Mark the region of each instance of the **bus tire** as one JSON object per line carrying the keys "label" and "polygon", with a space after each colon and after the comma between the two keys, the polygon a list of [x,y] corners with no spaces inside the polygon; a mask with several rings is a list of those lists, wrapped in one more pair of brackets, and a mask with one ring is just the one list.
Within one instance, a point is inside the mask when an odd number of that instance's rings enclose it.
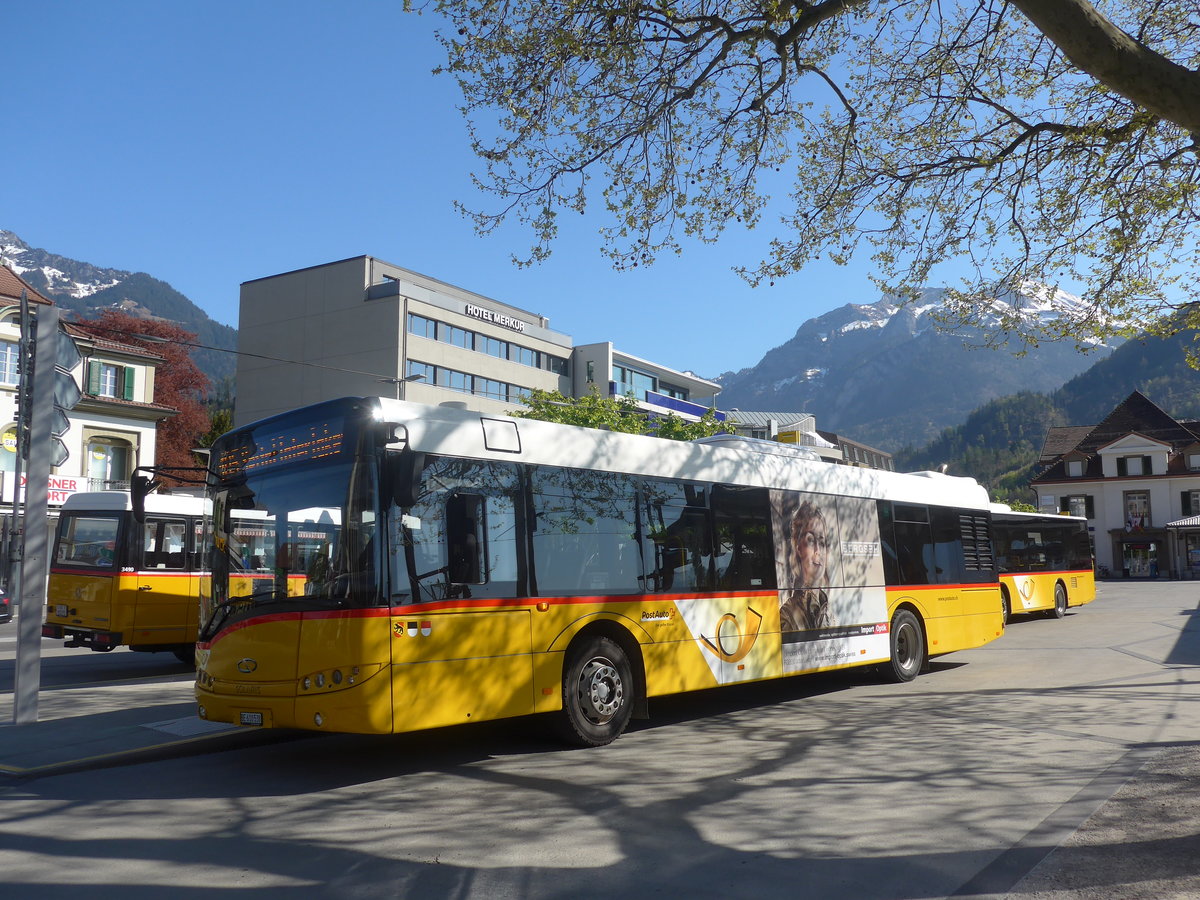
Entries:
{"label": "bus tire", "polygon": [[1068,598],[1066,590],[1064,586],[1060,581],[1055,584],[1054,607],[1051,614],[1054,618],[1061,619],[1065,617],[1068,606]]}
{"label": "bus tire", "polygon": [[195,644],[191,645],[181,645],[172,651],[178,660],[185,665],[195,668]]}
{"label": "bus tire", "polygon": [[1001,592],[1002,623],[1005,627],[1010,623],[1011,617],[1011,601],[1007,589],[1002,585]]}
{"label": "bus tire", "polygon": [[902,683],[911,681],[918,675],[925,663],[925,642],[924,633],[917,617],[911,610],[900,609],[891,620],[890,631],[891,663],[886,669],[891,680]]}
{"label": "bus tire", "polygon": [[576,746],[593,747],[605,745],[616,739],[626,728],[633,712],[635,684],[629,659],[623,649],[612,639],[599,635],[589,635],[572,644],[567,653],[562,682],[562,709],[558,715],[556,731],[563,740]]}

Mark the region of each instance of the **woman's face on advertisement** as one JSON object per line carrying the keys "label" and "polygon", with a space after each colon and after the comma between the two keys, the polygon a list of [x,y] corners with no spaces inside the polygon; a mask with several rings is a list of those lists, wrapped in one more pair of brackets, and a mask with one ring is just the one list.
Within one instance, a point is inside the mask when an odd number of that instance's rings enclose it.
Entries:
{"label": "woman's face on advertisement", "polygon": [[815,586],[821,584],[824,574],[828,548],[828,539],[823,518],[818,514],[800,523],[796,533],[796,546],[800,567],[802,586]]}

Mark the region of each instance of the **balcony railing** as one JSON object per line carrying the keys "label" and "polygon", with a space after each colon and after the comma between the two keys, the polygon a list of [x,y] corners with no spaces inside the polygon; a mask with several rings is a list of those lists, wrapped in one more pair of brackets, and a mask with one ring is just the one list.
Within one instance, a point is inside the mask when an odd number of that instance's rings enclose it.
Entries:
{"label": "balcony railing", "polygon": [[130,491],[130,481],[113,480],[88,477],[88,491]]}

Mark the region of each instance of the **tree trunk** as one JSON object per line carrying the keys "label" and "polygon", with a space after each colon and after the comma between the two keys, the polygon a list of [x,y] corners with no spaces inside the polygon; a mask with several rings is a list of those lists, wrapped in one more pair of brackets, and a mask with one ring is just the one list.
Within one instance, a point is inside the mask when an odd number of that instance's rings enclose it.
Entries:
{"label": "tree trunk", "polygon": [[1088,0],[1010,0],[1041,32],[1057,46],[1076,67],[1091,75],[1106,86],[1157,116],[1193,133],[1200,133],[1200,74],[1177,64],[1137,41],[1106,18]]}

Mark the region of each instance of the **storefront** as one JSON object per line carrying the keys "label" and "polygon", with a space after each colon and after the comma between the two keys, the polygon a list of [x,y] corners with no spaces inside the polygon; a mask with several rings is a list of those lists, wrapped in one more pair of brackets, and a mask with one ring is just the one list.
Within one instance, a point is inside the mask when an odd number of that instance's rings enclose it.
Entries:
{"label": "storefront", "polygon": [[1186,579],[1200,579],[1200,515],[1183,518],[1167,523],[1166,527],[1173,550],[1173,558],[1178,562],[1172,572],[1173,576]]}
{"label": "storefront", "polygon": [[1164,528],[1140,528],[1135,530],[1120,529],[1109,532],[1112,538],[1113,558],[1116,562],[1114,574],[1119,577],[1149,579],[1173,572],[1172,559],[1176,556],[1172,552],[1170,536]]}

